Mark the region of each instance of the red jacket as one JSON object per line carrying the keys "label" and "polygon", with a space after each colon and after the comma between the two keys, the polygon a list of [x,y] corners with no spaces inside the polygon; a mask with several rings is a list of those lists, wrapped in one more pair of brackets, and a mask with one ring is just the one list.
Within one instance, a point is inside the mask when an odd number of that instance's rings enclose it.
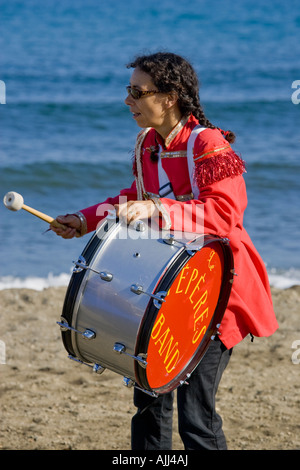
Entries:
{"label": "red jacket", "polygon": [[[187,155],[187,145],[192,131],[199,122],[191,115],[187,122],[181,122],[172,132],[164,143],[154,129],[150,129],[146,136],[142,137],[141,152],[141,161],[144,187],[147,192],[158,196],[161,185],[161,175],[165,172],[173,190],[172,198],[166,196],[159,199],[169,217],[171,229],[183,230],[184,220],[188,220],[189,226],[193,220],[193,231],[200,233],[208,233],[229,238],[233,254],[236,274],[229,301],[220,328],[220,339],[227,348],[231,348],[250,333],[255,336],[270,336],[279,327],[274,312],[267,273],[263,262],[243,226],[243,215],[247,205],[247,197],[244,179],[242,175],[245,170],[244,163],[234,152],[219,130],[207,128],[197,135],[193,151],[193,172],[189,166]],[[94,231],[100,221],[107,214],[100,209],[106,207],[102,204],[116,205],[122,196],[126,196],[128,200],[137,200],[137,178],[130,188],[122,190],[117,196],[80,211],[86,219],[88,232]],[[152,148],[160,148],[160,170],[158,161],[153,162],[150,157]],[[203,210],[203,218],[199,216],[199,209]],[[135,164],[133,173],[137,174],[137,165]],[[176,211],[172,209],[176,197]]]}

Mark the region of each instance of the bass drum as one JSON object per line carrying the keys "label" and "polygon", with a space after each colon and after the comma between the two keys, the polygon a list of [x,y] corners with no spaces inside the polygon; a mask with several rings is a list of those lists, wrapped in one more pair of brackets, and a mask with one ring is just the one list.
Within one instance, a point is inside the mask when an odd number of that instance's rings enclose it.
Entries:
{"label": "bass drum", "polygon": [[234,274],[232,254],[228,240],[208,235],[189,236],[175,232],[165,234],[141,222],[127,226],[115,220],[106,219],[90,240],[76,264],[66,293],[60,325],[63,343],[71,359],[90,365],[97,372],[108,369],[124,376],[124,383],[128,386],[133,385],[154,396],[172,391],[186,381],[203,356],[222,319],[229,297]]}

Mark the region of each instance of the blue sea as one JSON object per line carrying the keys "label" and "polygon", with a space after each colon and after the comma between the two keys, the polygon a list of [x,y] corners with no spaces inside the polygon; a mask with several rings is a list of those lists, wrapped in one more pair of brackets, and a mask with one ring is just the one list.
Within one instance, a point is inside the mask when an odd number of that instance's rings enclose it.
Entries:
{"label": "blue sea", "polygon": [[21,193],[26,204],[52,216],[74,212],[116,194],[132,182],[131,157],[138,129],[124,101],[131,72],[125,65],[138,54],[166,50],[183,55],[194,64],[201,83],[200,96],[207,118],[220,127],[233,130],[238,135],[234,147],[247,163],[248,207],[245,214],[245,226],[265,262],[273,286],[284,288],[300,282],[300,103],[300,7],[298,1],[263,0],[256,2],[245,0],[234,2],[223,0],[176,2],[168,0],[114,0],[109,2],[102,0],[0,0],[1,27],[0,32],[0,233],[1,240],[0,289],[25,286],[37,289],[52,285],[67,285],[72,267],[72,261],[76,260],[89,240],[89,235],[80,239],[64,240],[47,230],[47,224],[24,211],[10,212],[2,204],[2,197],[9,191]]}

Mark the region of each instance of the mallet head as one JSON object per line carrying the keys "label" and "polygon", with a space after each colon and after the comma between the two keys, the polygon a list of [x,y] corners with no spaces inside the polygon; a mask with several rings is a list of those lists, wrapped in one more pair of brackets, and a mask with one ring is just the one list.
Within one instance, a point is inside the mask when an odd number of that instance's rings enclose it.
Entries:
{"label": "mallet head", "polygon": [[6,194],[3,199],[4,204],[8,209],[13,211],[17,211],[21,209],[24,203],[24,199],[23,198],[19,193],[11,191],[11,192],[6,193]]}

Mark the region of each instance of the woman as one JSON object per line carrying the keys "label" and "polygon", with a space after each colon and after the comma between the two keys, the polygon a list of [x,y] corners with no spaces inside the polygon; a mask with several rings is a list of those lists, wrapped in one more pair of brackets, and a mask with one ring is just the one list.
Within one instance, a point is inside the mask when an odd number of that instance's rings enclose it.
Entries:
{"label": "woman", "polygon": [[[219,330],[220,334],[216,341],[212,341],[204,357],[189,379],[189,385],[177,388],[177,399],[180,434],[186,449],[226,449],[226,442],[222,427],[222,420],[215,410],[215,397],[222,374],[229,360],[232,348],[246,336],[270,336],[278,327],[273,308],[267,274],[263,263],[243,226],[243,214],[247,204],[246,190],[243,175],[246,166],[229,145],[236,139],[232,132],[223,132],[208,121],[200,105],[198,79],[192,67],[183,57],[170,53],[158,53],[139,57],[129,65],[133,70],[126,100],[134,120],[142,129],[137,138],[133,169],[135,180],[131,187],[123,190],[117,196],[73,214],[58,217],[58,221],[66,225],[67,229],[53,229],[60,237],[69,238],[93,231],[105,215],[103,203],[115,206],[117,216],[129,222],[159,214],[163,229],[184,230],[186,222],[193,225],[193,230],[200,233],[209,233],[229,238],[234,257],[235,269],[238,275],[234,281],[231,296]],[[135,389],[134,398],[137,412],[132,421],[132,449],[171,449],[173,392],[153,398]],[[178,210],[172,210],[175,199]],[[127,198],[127,202],[121,202],[120,196]]]}

